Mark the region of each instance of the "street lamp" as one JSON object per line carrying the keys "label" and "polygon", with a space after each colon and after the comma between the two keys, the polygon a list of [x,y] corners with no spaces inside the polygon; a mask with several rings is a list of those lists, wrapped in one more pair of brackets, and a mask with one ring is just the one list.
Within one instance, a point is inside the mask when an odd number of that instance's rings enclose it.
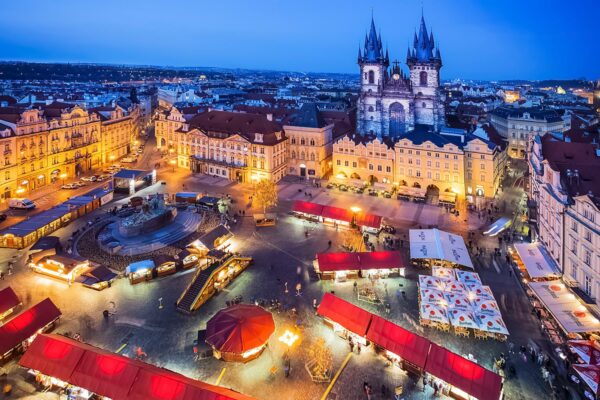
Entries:
{"label": "street lamp", "polygon": [[176,161],[177,160],[173,159],[168,162],[171,164],[172,168],[172,172],[176,171],[175,170],[175,167]]}
{"label": "street lamp", "polygon": [[64,173],[60,175],[60,177],[62,180],[62,184],[64,187],[65,181],[66,177],[67,179],[67,175],[68,174]]}

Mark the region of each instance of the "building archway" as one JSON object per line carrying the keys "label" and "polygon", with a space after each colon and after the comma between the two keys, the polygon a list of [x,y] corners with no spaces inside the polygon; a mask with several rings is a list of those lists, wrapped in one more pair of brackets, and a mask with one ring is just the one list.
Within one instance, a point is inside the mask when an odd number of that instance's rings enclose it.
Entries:
{"label": "building archway", "polygon": [[359,179],[361,179],[359,175],[356,173],[352,173],[350,178],[353,179],[361,180]]}
{"label": "building archway", "polygon": [[431,184],[427,186],[426,195],[426,202],[434,205],[438,204],[439,200],[439,196],[440,190],[436,185],[432,184]]}
{"label": "building archway", "polygon": [[399,185],[402,186],[407,186],[407,182],[404,180],[400,180]]}
{"label": "building archway", "polygon": [[161,148],[166,146],[166,142],[165,138],[161,138],[160,141],[160,146]]}
{"label": "building archway", "polygon": [[300,176],[302,177],[306,177],[307,169],[306,165],[305,164],[301,164],[299,165],[300,171]]}
{"label": "building archway", "polygon": [[369,183],[374,184],[372,183],[376,183],[378,182],[378,178],[376,176],[372,175],[370,175],[368,179]]}
{"label": "building archway", "polygon": [[346,173],[342,172],[338,172],[336,176],[336,177],[340,179],[344,179],[348,177],[347,176]]}
{"label": "building archway", "polygon": [[416,188],[421,188],[421,186],[419,182],[414,182],[413,187]]}
{"label": "building archway", "polygon": [[484,197],[484,189],[480,187],[479,187],[477,188],[476,189],[476,196],[483,197]]}
{"label": "building archway", "polygon": [[396,136],[404,133],[405,129],[406,115],[404,107],[401,103],[396,102],[391,104],[389,108],[389,136]]}

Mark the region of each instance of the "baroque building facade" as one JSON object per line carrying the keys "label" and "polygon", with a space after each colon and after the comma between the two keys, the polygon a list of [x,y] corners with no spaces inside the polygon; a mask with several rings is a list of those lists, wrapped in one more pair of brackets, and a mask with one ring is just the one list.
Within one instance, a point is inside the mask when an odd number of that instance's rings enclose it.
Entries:
{"label": "baroque building facade", "polygon": [[55,102],[48,105],[24,108],[10,107],[0,108],[0,143],[4,157],[0,165],[0,196],[3,200],[13,197],[26,196],[32,191],[53,183],[60,183],[63,179],[77,177],[118,159],[129,152],[131,145],[139,134],[138,112],[134,109],[127,111],[117,106],[107,107],[95,110],[64,103]]}

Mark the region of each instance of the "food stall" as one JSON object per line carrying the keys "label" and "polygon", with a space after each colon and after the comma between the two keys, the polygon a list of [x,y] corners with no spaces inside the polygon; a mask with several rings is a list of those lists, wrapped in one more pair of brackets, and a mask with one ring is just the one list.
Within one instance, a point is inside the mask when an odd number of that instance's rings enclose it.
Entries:
{"label": "food stall", "polygon": [[345,339],[352,338],[355,343],[360,343],[367,346],[366,334],[371,322],[372,314],[365,310],[329,293],[325,293],[317,309],[317,314],[323,317],[325,324],[331,327],[336,334]]}
{"label": "food stall", "polygon": [[247,304],[238,304],[219,310],[207,323],[205,342],[212,347],[215,358],[229,361],[246,363],[259,357],[267,346],[269,339],[275,330],[275,326],[272,314],[259,306]]}
{"label": "food stall", "polygon": [[503,381],[501,376],[484,368],[470,360],[454,353],[432,342],[425,366],[425,369],[434,384],[441,388],[439,394],[456,399],[465,400],[477,399],[482,400],[498,400],[502,399],[503,385]]}
{"label": "food stall", "polygon": [[143,260],[141,261],[135,262],[128,265],[125,272],[128,277],[131,284],[136,284],[143,281],[147,281],[152,279],[152,272],[155,267],[154,260]]}
{"label": "food stall", "polygon": [[176,266],[177,268],[176,262],[174,258],[170,256],[162,254],[153,257],[153,261],[155,266],[156,276],[159,277],[170,275],[176,273]]}
{"label": "food stall", "polygon": [[50,331],[57,323],[61,315],[60,311],[50,299],[46,299],[19,314],[0,327],[0,361],[8,359],[15,352],[24,349],[28,346],[38,333]]}
{"label": "food stall", "polygon": [[22,304],[18,297],[10,286],[0,290],[0,324],[2,324],[5,319],[14,312],[17,307]]}
{"label": "food stall", "polygon": [[197,254],[201,257],[205,257],[210,250],[216,249],[225,250],[230,244],[230,240],[234,235],[223,225],[219,225],[203,235],[186,246],[186,249],[192,253]]}
{"label": "food stall", "polygon": [[19,361],[19,365],[35,376],[37,382],[49,390],[54,386],[70,390],[71,398],[77,400],[91,398],[141,400],[223,399],[234,400],[254,400],[250,397],[243,395],[235,391],[189,378],[183,375],[89,345],[60,335],[42,334],[37,336],[23,356]]}
{"label": "food stall", "polygon": [[425,338],[409,331],[393,323],[378,316],[373,315],[371,323],[366,336],[369,341],[376,344],[376,348],[384,349],[384,356],[394,363],[396,363],[403,369],[411,373],[419,375],[423,373],[431,342]]}
{"label": "food stall", "polygon": [[348,279],[356,279],[360,277],[384,278],[401,275],[404,268],[404,263],[401,255],[399,251],[378,251],[374,252],[360,252],[350,253],[346,252],[326,253],[318,253],[316,259],[313,264],[316,272],[322,280],[333,279],[338,282],[342,282]]}
{"label": "food stall", "polygon": [[118,275],[107,267],[102,265],[97,265],[91,267],[83,273],[78,277],[77,282],[81,283],[84,286],[96,290],[102,290],[111,286],[112,282],[116,279]]}
{"label": "food stall", "polygon": [[177,254],[177,260],[181,266],[182,269],[184,270],[197,267],[199,263],[200,258],[198,254],[191,253],[189,250],[185,249]]}
{"label": "food stall", "polygon": [[541,243],[518,243],[514,244],[514,251],[510,250],[512,258],[525,278],[530,281],[554,280],[560,278],[561,274],[558,269],[558,267]]}
{"label": "food stall", "polygon": [[47,256],[36,262],[31,262],[29,265],[34,272],[60,279],[68,282],[69,284],[75,281],[79,275],[89,268],[90,264],[88,260],[77,258],[64,254],[54,254],[56,255]]}

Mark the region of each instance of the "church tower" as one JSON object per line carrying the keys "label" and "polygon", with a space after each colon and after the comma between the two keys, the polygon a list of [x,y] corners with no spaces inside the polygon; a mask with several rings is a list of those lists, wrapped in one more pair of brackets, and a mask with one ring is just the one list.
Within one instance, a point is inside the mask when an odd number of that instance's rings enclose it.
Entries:
{"label": "church tower", "polygon": [[369,33],[365,36],[364,45],[361,52],[360,45],[358,52],[358,63],[360,67],[361,77],[361,86],[358,103],[357,117],[358,131],[364,134],[372,133],[381,136],[381,131],[383,114],[382,110],[381,101],[384,84],[386,80],[387,69],[389,65],[389,56],[387,52],[384,53],[382,44],[381,35],[377,33],[373,18],[372,17]]}
{"label": "church tower", "polygon": [[412,49],[408,49],[406,62],[410,70],[410,79],[414,96],[414,107],[415,124],[421,124],[433,126],[434,130],[439,130],[444,124],[444,106],[440,94],[440,70],[442,66],[442,61],[439,48],[435,46],[433,33],[428,33],[423,15],[422,16],[419,31],[414,37]]}

